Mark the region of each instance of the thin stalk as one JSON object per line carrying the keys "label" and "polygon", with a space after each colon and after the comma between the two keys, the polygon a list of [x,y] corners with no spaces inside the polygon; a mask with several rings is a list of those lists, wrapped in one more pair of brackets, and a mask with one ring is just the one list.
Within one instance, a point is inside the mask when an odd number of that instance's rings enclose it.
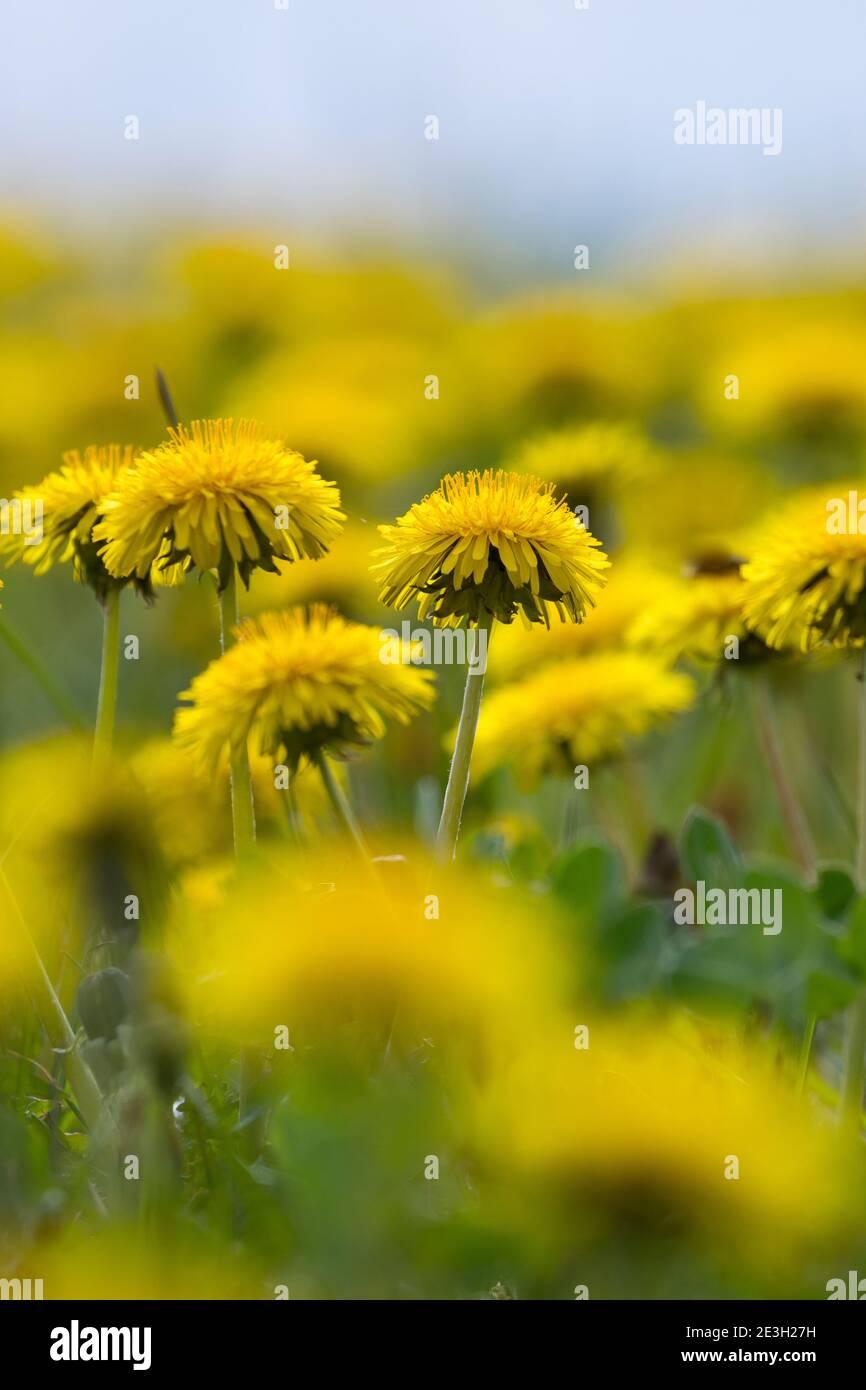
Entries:
{"label": "thin stalk", "polygon": [[809,1015],[800,1050],[798,1070],[798,1093],[802,1094],[805,1090],[808,1077],[809,1065],[817,1020],[816,1015]]}
{"label": "thin stalk", "polygon": [[866,890],[866,647],[864,647],[857,676],[858,682],[858,734],[859,738],[857,816],[857,851],[856,878],[861,892]]}
{"label": "thin stalk", "polygon": [[[852,1005],[849,1016],[844,1085],[842,1101],[842,1124],[859,1132],[860,1128],[864,1078],[864,1064],[866,1060],[866,990]],[[861,893],[866,885],[866,648],[864,648],[857,677],[859,685],[858,694],[858,783],[857,806],[858,822],[856,878]]]}
{"label": "thin stalk", "polygon": [[[445,864],[454,858],[470,776],[471,759],[479,718],[484,686],[484,666],[487,662],[481,662],[482,669],[476,670],[470,665],[467,669],[461,713],[436,840],[436,858]],[[478,623],[479,643],[485,643],[485,657],[493,622],[492,618],[487,618]]]}
{"label": "thin stalk", "polygon": [[110,755],[113,741],[116,715],[119,671],[119,655],[120,588],[114,588],[108,593],[103,606],[103,635],[99,689],[94,739],[94,758],[101,761]]}
{"label": "thin stalk", "polygon": [[[235,858],[241,860],[255,843],[256,835],[253,793],[247,745],[245,741],[241,749],[232,751],[230,767],[230,791]],[[244,1047],[240,1051],[239,1068],[238,1105],[239,1123],[248,1122],[243,1141],[246,1149],[253,1158],[258,1156],[264,1141],[265,1117],[264,1109],[253,1119],[257,1090],[264,1066],[264,1059],[260,1048]],[[223,590],[218,592],[220,619],[220,647],[224,654],[233,641],[232,631],[240,622],[236,567],[232,565],[228,582]]]}
{"label": "thin stalk", "polygon": [[577,797],[580,793],[576,791],[571,776],[562,778],[563,794],[560,835],[560,849],[563,853],[568,850],[576,836],[579,820]]}
{"label": "thin stalk", "polygon": [[[248,752],[245,742],[242,747],[232,753],[230,772],[230,785],[233,835],[236,856],[240,858],[254,845],[256,837],[254,804]],[[232,629],[238,625],[239,617],[236,568],[232,566],[228,583],[219,594],[220,616],[220,648],[224,653],[232,641]]]}
{"label": "thin stalk", "polygon": [[6,899],[10,919],[14,919],[18,927],[18,937],[23,949],[22,966],[36,1010],[52,1048],[62,1056],[78,1108],[90,1132],[95,1129],[103,1112],[103,1097],[91,1069],[77,1051],[76,1037],[43,963],[40,953],[25,921],[4,871],[0,867],[0,886]]}
{"label": "thin stalk", "polygon": [[854,1128],[858,1133],[860,1128],[864,1071],[864,1058],[866,1054],[866,995],[861,995],[851,1007],[849,1015],[844,1084],[842,1103],[842,1122],[844,1126]]}
{"label": "thin stalk", "polygon": [[291,777],[285,792],[284,808],[286,828],[293,843],[299,848],[303,847],[305,839],[302,820],[295,790],[295,778]]}
{"label": "thin stalk", "polygon": [[360,826],[348,799],[343,791],[325,754],[320,750],[314,757],[314,761],[319,771],[328,796],[338,820],[355,844],[359,852],[366,862],[370,864],[370,853]]}
{"label": "thin stalk", "polygon": [[44,664],[12,629],[4,619],[0,616],[0,637],[21,664],[32,676],[48,700],[65,721],[74,729],[83,729],[83,722],[75,707]]}
{"label": "thin stalk", "polygon": [[759,676],[752,683],[754,706],[762,749],[774,784],[791,846],[808,882],[813,883],[816,877],[816,852],[808,824],[787,772],[773,704],[768,686]]}

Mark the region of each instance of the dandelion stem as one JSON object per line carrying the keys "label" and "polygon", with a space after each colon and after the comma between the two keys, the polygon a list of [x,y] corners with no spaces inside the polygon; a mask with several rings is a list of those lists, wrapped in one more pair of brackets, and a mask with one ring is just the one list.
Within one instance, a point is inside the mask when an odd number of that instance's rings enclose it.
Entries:
{"label": "dandelion stem", "polygon": [[83,729],[83,722],[73,705],[44,664],[12,629],[4,619],[0,617],[0,637],[25,669],[31,674],[43,693],[55,709],[73,729]]}
{"label": "dandelion stem", "polygon": [[802,1094],[805,1090],[808,1078],[809,1065],[817,1020],[815,1014],[808,1017],[802,1041],[799,1057],[798,1076],[798,1093]]}
{"label": "dandelion stem", "polygon": [[816,852],[808,824],[787,772],[773,704],[769,688],[760,677],[755,677],[752,684],[754,705],[762,749],[775,787],[791,846],[808,882],[814,882],[816,875]]}
{"label": "dandelion stem", "polygon": [[9,920],[16,920],[19,931],[18,937],[24,948],[23,969],[35,1007],[52,1048],[62,1055],[78,1108],[90,1132],[95,1129],[103,1110],[103,1097],[91,1069],[77,1051],[76,1037],[44,965],[39,951],[21,912],[4,870],[0,867],[0,887],[6,900]]}
{"label": "dandelion stem", "polygon": [[357,819],[347,798],[341,787],[325,754],[320,751],[313,756],[330,801],[339,821],[348,833],[366,862],[370,862],[369,850]]}
{"label": "dandelion stem", "polygon": [[[255,842],[256,837],[254,804],[248,750],[245,741],[241,748],[232,752],[230,772],[230,788],[234,845],[237,858],[243,856]],[[219,593],[220,619],[220,648],[224,653],[232,641],[232,629],[239,624],[239,616],[236,568],[232,565],[227,585]]]}
{"label": "dandelion stem", "polygon": [[119,667],[119,645],[120,587],[109,590],[103,606],[103,635],[99,689],[94,740],[94,758],[102,760],[110,754],[113,740],[117,702]]}
{"label": "dandelion stem", "polygon": [[[866,1059],[866,990],[853,1003],[849,1014],[844,1086],[842,1101],[842,1123],[859,1133],[860,1127],[864,1077],[864,1063]],[[858,784],[857,807],[858,821],[856,878],[861,893],[866,885],[866,648],[863,649],[858,674]]]}
{"label": "dandelion stem", "polygon": [[[461,713],[436,840],[436,858],[443,863],[451,861],[455,856],[464,805],[469,785],[472,753],[478,724],[483,693],[485,663],[482,659],[478,666],[468,665]],[[493,619],[487,618],[478,623],[479,647],[485,657]]]}
{"label": "dandelion stem", "polygon": [[859,741],[857,814],[858,820],[856,878],[861,891],[866,890],[866,647],[864,647],[860,662],[860,668],[857,674],[858,686]]}

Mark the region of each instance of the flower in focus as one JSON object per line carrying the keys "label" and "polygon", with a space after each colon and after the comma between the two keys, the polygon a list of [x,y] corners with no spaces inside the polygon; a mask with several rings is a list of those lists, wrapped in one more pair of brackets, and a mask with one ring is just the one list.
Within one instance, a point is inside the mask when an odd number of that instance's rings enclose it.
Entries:
{"label": "flower in focus", "polygon": [[695,693],[691,679],[666,667],[658,658],[638,652],[603,652],[546,666],[537,674],[493,693],[482,707],[475,747],[476,767],[481,774],[503,764],[513,764],[522,782],[532,785],[545,772],[568,771],[578,764],[595,763],[621,753],[629,740],[639,736],[689,706]]}
{"label": "flower in focus", "polygon": [[381,601],[400,610],[417,597],[420,617],[442,625],[478,623],[490,614],[509,624],[519,608],[531,622],[549,622],[548,603],[565,619],[579,623],[605,582],[604,570],[610,565],[597,539],[586,530],[563,501],[555,499],[552,485],[527,475],[488,470],[446,476],[438,488],[391,525],[378,528],[389,544],[376,553],[382,557],[372,568],[381,583]]}
{"label": "flower in focus", "polygon": [[134,448],[113,444],[105,446],[88,446],[82,455],[76,449],[63,455],[63,466],[38,483],[16,492],[9,506],[19,508],[20,522],[7,534],[0,534],[0,554],[6,554],[8,562],[22,561],[40,575],[57,563],[71,561],[76,580],[91,587],[102,601],[111,589],[120,589],[130,582],[147,597],[151,594],[153,582],[165,585],[181,582],[183,565],[168,564],[165,547],[159,545],[150,562],[140,568],[132,578],[115,576],[105,568],[94,535],[104,500],[126,474],[133,471]]}
{"label": "flower in focus", "polygon": [[341,529],[344,518],[336,485],[321,479],[313,464],[268,435],[254,422],[216,419],[171,429],[169,441],[138,457],[136,469],[127,471],[103,503],[103,519],[94,531],[105,564],[112,575],[146,575],[168,545],[168,555],[160,563],[191,562],[201,570],[217,569],[223,589],[235,565],[246,585],[254,568],[276,571],[275,559],[319,558]]}
{"label": "flower in focus", "polygon": [[747,624],[774,648],[793,646],[805,652],[825,643],[838,647],[862,646],[866,634],[866,536],[855,527],[835,526],[831,508],[838,502],[845,506],[851,490],[848,483],[808,488],[791,499],[768,525],[754,545],[750,562],[742,569],[746,583],[744,613]]}
{"label": "flower in focus", "polygon": [[209,666],[180,697],[191,705],[178,711],[174,729],[181,744],[193,750],[204,767],[212,767],[227,749],[241,749],[251,735],[259,753],[279,757],[295,772],[303,758],[368,743],[384,734],[387,717],[404,723],[433,703],[432,673],[403,662],[399,651],[388,654],[378,629],[348,621],[323,605],[314,605],[307,611],[296,609],[262,615],[258,620],[245,620],[237,630],[237,643]]}

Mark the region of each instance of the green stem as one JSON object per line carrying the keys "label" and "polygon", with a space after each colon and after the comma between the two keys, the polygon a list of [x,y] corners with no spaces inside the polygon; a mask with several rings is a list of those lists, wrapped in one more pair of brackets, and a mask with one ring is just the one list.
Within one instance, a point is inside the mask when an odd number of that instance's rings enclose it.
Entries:
{"label": "green stem", "polygon": [[119,647],[120,588],[112,588],[106,597],[103,608],[104,615],[100,678],[96,721],[94,737],[94,755],[96,759],[104,759],[110,754],[113,740],[117,703],[120,652]]}
{"label": "green stem", "polygon": [[798,1071],[798,1091],[801,1095],[805,1090],[808,1077],[809,1064],[816,1026],[817,1020],[816,1015],[809,1015],[801,1046]]}
{"label": "green stem", "polygon": [[769,688],[761,677],[756,677],[752,684],[754,705],[762,748],[776,791],[791,846],[810,884],[816,880],[816,851],[806,819],[788,775]]}
{"label": "green stem", "polygon": [[866,995],[861,995],[851,1007],[849,1015],[844,1086],[842,1102],[842,1123],[859,1133],[864,1073],[864,1058],[866,1054]]}
{"label": "green stem", "polygon": [[856,876],[861,893],[866,887],[866,647],[864,647],[857,676],[859,684],[858,697],[858,733],[859,739],[858,762],[857,828],[858,826]]}
{"label": "green stem", "polygon": [[20,941],[24,949],[23,969],[36,1010],[52,1048],[62,1056],[78,1108],[91,1132],[95,1129],[103,1110],[103,1097],[91,1069],[78,1052],[76,1037],[46,970],[34,940],[25,921],[4,871],[0,867],[0,884],[7,902],[9,918],[17,922]]}
{"label": "green stem", "polygon": [[[446,864],[455,857],[462,815],[469,784],[472,753],[479,719],[484,683],[484,661],[479,671],[468,665],[461,713],[436,840],[436,858]],[[492,630],[492,618],[486,618],[477,624],[478,640],[489,646],[489,636]]]}
{"label": "green stem", "polygon": [[[851,1006],[849,1017],[842,1109],[842,1123],[859,1134],[866,1058],[866,990]],[[856,877],[861,893],[866,885],[866,648],[864,648],[857,677],[859,683],[858,700],[859,747],[858,752],[858,793],[857,800],[858,822]]]}
{"label": "green stem", "polygon": [[[247,745],[245,741],[243,746],[232,753],[230,771],[230,788],[234,845],[236,855],[239,859],[255,844],[256,835],[254,803]],[[220,617],[220,639],[221,649],[224,653],[232,641],[232,628],[239,624],[239,616],[236,568],[232,566],[228,582],[219,595]]]}
{"label": "green stem", "polygon": [[46,697],[55,709],[73,729],[83,729],[82,720],[71,702],[46,667],[11,628],[4,619],[0,616],[0,637],[22,665],[32,676]]}
{"label": "green stem", "polygon": [[366,862],[370,864],[370,854],[362,831],[352,808],[335,775],[333,769],[324,753],[320,751],[312,757],[318,768],[327,793],[338,820],[347,832]]}

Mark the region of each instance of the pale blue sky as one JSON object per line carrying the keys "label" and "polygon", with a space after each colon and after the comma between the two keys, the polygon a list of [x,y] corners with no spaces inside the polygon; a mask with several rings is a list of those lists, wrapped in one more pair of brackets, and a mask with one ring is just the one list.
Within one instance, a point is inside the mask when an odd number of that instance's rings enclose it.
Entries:
{"label": "pale blue sky", "polygon": [[[570,274],[572,245],[587,241],[601,270],[644,259],[670,260],[707,239],[731,253],[744,246],[772,255],[784,241],[831,260],[837,243],[863,241],[866,218],[866,2],[854,0],[592,0],[584,12],[568,0],[294,0],[282,11],[270,0],[4,0],[0,25],[0,187],[5,205],[43,208],[69,225],[121,226],[160,216],[262,217],[275,226],[343,241],[364,228],[384,228],[459,256],[496,254],[501,249],[527,272]],[[703,99],[712,105],[783,108],[783,151],[773,160],[754,148],[680,148],[672,141],[673,111]],[[442,125],[438,144],[423,139],[424,117],[435,112]],[[141,118],[139,142],[122,139],[127,114]]]}

